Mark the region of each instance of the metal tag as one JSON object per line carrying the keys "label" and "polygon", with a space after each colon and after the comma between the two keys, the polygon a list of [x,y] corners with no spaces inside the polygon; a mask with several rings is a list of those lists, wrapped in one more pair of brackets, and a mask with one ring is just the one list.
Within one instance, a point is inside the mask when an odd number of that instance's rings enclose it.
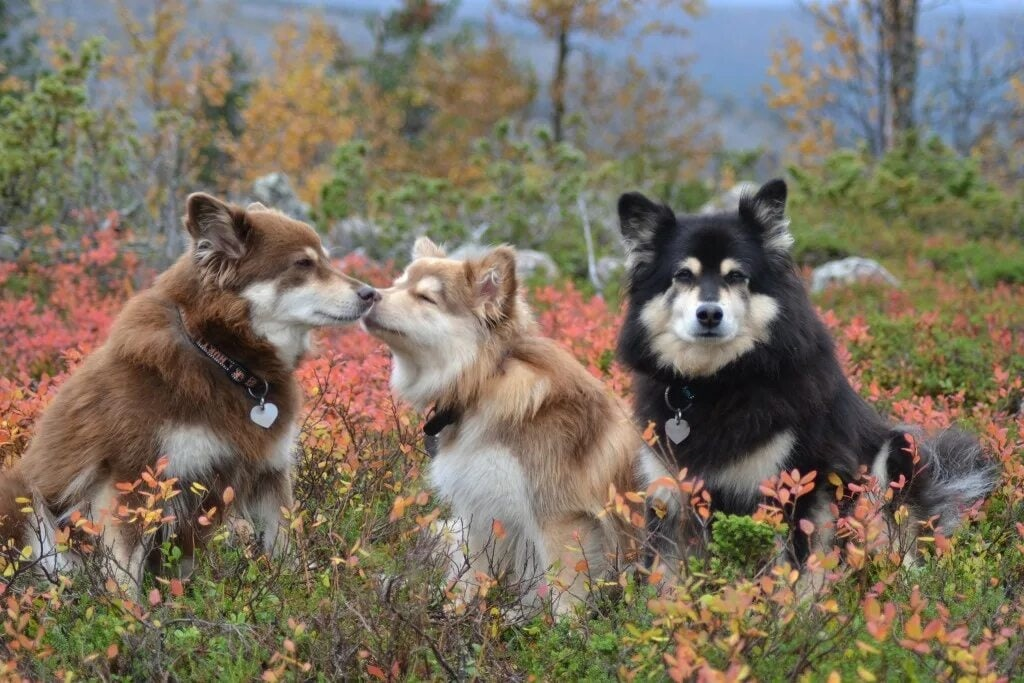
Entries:
{"label": "metal tag", "polygon": [[690,427],[687,421],[681,418],[673,417],[666,421],[665,426],[665,432],[667,436],[674,444],[678,444],[687,438],[690,433]]}
{"label": "metal tag", "polygon": [[275,404],[268,402],[262,402],[261,404],[253,407],[250,413],[251,421],[261,427],[268,429],[271,427],[278,417],[278,409]]}

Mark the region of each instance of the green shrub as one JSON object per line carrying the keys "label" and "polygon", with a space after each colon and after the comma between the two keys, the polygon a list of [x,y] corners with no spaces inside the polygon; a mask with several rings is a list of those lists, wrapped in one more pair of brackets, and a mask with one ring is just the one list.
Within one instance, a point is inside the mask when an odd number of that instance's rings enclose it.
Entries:
{"label": "green shrub", "polygon": [[64,65],[55,72],[40,76],[31,91],[25,94],[0,96],[0,226],[7,226],[17,233],[22,229],[66,220],[71,211],[95,208],[103,212],[126,204],[130,165],[137,144],[123,122],[97,112],[88,103],[86,82],[102,58],[98,40],[90,40],[84,44],[78,57],[62,54]]}
{"label": "green shrub", "polygon": [[712,541],[709,545],[713,560],[723,572],[748,574],[756,572],[776,554],[776,540],[779,532],[773,527],[763,522],[755,521],[751,516],[726,514],[719,512],[715,512],[711,532]]}
{"label": "green shrub", "polygon": [[1021,235],[1023,217],[1019,204],[982,176],[975,160],[958,155],[935,136],[921,142],[916,136],[909,136],[904,142],[878,160],[873,160],[865,150],[844,149],[829,156],[819,169],[789,168],[798,202],[854,211],[856,215],[870,214],[892,221],[905,221],[916,230],[926,233],[948,231],[976,237],[983,236]]}
{"label": "green shrub", "polygon": [[933,247],[925,249],[924,254],[938,269],[950,272],[961,272],[978,284],[988,286],[1001,282],[1012,284],[1024,284],[1024,252],[1019,245],[1007,242],[977,241],[946,247]]}

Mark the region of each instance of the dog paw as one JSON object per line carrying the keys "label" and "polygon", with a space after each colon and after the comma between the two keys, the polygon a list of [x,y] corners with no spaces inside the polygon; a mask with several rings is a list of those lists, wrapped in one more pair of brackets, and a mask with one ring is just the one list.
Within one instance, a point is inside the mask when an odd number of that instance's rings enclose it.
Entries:
{"label": "dog paw", "polygon": [[253,544],[256,540],[256,532],[254,527],[249,521],[239,517],[232,517],[227,520],[227,525],[229,528],[233,539],[236,544],[243,547],[247,547]]}

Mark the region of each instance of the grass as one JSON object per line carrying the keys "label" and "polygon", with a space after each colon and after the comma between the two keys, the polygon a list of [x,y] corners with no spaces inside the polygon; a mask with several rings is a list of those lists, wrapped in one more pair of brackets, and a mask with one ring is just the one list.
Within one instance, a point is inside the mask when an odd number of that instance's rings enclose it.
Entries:
{"label": "grass", "polygon": [[[289,513],[291,548],[281,559],[263,558],[221,532],[200,555],[195,575],[185,583],[149,576],[138,603],[112,597],[88,565],[55,588],[21,577],[5,590],[3,653],[9,675],[35,679],[154,680],[445,680],[757,679],[762,680],[980,680],[1011,675],[1024,665],[1024,510],[1024,465],[1019,461],[1024,420],[1018,413],[1024,355],[1015,249],[981,241],[966,248],[954,238],[896,229],[889,235],[839,215],[837,227],[814,233],[806,213],[794,226],[805,264],[844,253],[878,256],[903,281],[900,290],[872,284],[827,291],[817,298],[851,380],[862,394],[888,414],[934,428],[958,421],[977,431],[1005,469],[999,491],[952,539],[924,538],[922,558],[909,570],[889,554],[869,509],[855,514],[840,552],[818,559],[829,579],[822,594],[804,600],[791,570],[782,564],[784,525],[742,518],[719,520],[706,555],[692,559],[677,587],[660,595],[630,574],[577,619],[556,624],[543,615],[523,624],[504,620],[511,599],[499,586],[481,602],[453,613],[426,528],[442,513],[423,489],[419,417],[389,399],[385,351],[357,332],[322,339],[321,352],[301,369],[310,413],[302,434],[303,459],[296,475],[296,508]],[[102,270],[102,287],[86,253],[79,263],[11,265],[0,278],[13,286],[0,294],[0,324],[10,340],[0,381],[0,454],[9,461],[23,451],[39,413],[66,372],[101,339],[112,315],[131,290],[136,264],[111,260]],[[540,323],[616,391],[628,393],[628,380],[612,358],[618,310],[567,285],[532,289]],[[390,275],[354,261],[348,269],[376,283]],[[172,567],[177,560],[169,547],[164,558]]]}

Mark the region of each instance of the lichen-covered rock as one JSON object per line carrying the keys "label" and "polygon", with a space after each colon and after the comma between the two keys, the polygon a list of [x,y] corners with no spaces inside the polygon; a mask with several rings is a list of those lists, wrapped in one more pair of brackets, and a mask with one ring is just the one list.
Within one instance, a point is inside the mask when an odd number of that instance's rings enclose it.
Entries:
{"label": "lichen-covered rock", "polygon": [[616,281],[621,278],[624,267],[624,259],[609,256],[605,256],[598,259],[596,263],[596,275],[601,284],[605,284]]}
{"label": "lichen-covered rock", "polygon": [[[362,249],[378,257],[376,246],[378,246],[380,231],[380,226],[360,216],[351,216],[332,223],[326,236],[325,242],[340,254],[353,252]],[[381,256],[394,258],[398,254],[385,254]]]}
{"label": "lichen-covered rock", "polygon": [[[517,249],[517,275],[523,279],[530,279],[536,276],[542,277],[548,281],[553,280],[559,276],[559,270],[553,258],[545,252],[529,249]],[[470,242],[459,246],[448,253],[449,258],[462,260],[480,257],[490,251],[492,247]]]}
{"label": "lichen-covered rock", "polygon": [[817,268],[812,272],[811,290],[816,293],[834,285],[847,285],[862,281],[879,281],[895,287],[900,285],[899,280],[875,260],[859,257],[849,257],[840,260],[828,262]]}
{"label": "lichen-covered rock", "polygon": [[300,200],[292,187],[288,175],[278,172],[274,172],[261,177],[254,181],[251,189],[252,201],[259,202],[270,208],[276,209],[295,219],[309,222],[311,215],[310,208],[308,204]]}
{"label": "lichen-covered rock", "polygon": [[12,261],[17,259],[22,252],[25,246],[22,241],[10,235],[0,232],[0,261]]}

